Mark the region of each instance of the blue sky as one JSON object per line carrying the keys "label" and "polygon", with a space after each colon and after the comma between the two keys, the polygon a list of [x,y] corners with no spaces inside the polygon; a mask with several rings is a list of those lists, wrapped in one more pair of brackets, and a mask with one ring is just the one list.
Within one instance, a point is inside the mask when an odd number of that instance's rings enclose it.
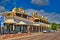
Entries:
{"label": "blue sky", "polygon": [[[0,1],[2,4],[6,9],[7,10],[12,10],[10,9],[14,8],[14,4],[15,2],[16,1],[16,7],[21,7],[25,9],[30,8],[38,10],[42,9],[48,12],[55,12],[60,13],[60,0],[48,0],[48,4],[47,2],[48,5],[39,5],[40,3],[37,5],[34,3],[32,3],[32,0],[17,0],[13,1],[15,0],[0,0]],[[37,1],[38,3],[38,0]]]}
{"label": "blue sky", "polygon": [[[30,15],[32,12],[38,11],[39,15],[44,16],[48,18],[50,22],[53,22],[60,23],[60,15],[59,17],[60,13],[60,0],[0,0],[0,12],[3,11],[1,12],[5,11],[9,11],[12,10],[15,6],[15,4],[17,8],[21,7],[26,10],[26,13],[27,11]],[[42,13],[39,12],[43,11],[42,12]]]}

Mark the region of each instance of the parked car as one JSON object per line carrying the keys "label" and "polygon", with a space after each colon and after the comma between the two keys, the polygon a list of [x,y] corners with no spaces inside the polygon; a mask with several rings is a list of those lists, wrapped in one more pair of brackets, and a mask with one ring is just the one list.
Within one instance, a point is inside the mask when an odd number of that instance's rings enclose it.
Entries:
{"label": "parked car", "polygon": [[48,30],[43,30],[43,33],[47,33],[51,31]]}
{"label": "parked car", "polygon": [[56,30],[50,30],[50,32],[56,32]]}

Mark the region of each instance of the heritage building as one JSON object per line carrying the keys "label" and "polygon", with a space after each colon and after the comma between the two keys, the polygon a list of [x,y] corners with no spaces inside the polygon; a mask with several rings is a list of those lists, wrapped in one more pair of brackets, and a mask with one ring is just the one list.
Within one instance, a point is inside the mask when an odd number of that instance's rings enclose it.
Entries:
{"label": "heritage building", "polygon": [[4,13],[4,21],[5,19],[4,26],[4,32],[16,32],[20,33],[27,32],[27,33],[34,32],[43,32],[43,30],[49,30],[47,29],[51,26],[50,25],[47,18],[42,17],[44,16],[39,16],[37,12],[34,12],[32,16],[28,15],[28,13],[24,12],[26,11],[21,8],[15,8],[9,13]]}

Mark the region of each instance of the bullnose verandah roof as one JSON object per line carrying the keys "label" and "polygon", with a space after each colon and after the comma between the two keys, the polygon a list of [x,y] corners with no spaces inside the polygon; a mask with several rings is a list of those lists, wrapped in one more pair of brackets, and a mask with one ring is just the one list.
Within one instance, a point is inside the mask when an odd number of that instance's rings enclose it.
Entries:
{"label": "bullnose verandah roof", "polygon": [[13,20],[15,19],[7,19],[7,21],[6,19],[4,23],[17,23]]}
{"label": "bullnose verandah roof", "polygon": [[28,21],[22,20],[20,20],[18,24],[17,22],[16,25],[32,25],[33,23]]}
{"label": "bullnose verandah roof", "polygon": [[35,26],[41,26],[41,25],[46,27],[50,27],[50,24],[46,24],[41,22],[36,22],[32,24]]}
{"label": "bullnose verandah roof", "polygon": [[27,25],[27,23],[22,21],[18,22],[20,23],[16,23],[16,25]]}

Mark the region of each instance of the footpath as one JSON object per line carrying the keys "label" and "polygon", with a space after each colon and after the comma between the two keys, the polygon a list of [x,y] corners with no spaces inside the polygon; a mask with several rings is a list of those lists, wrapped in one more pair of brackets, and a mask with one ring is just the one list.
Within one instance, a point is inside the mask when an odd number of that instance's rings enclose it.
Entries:
{"label": "footpath", "polygon": [[25,35],[23,35],[19,36],[19,35],[15,37],[3,39],[0,40],[11,40],[20,38],[24,38],[34,36],[39,35],[44,33],[39,32],[37,33],[33,33]]}

